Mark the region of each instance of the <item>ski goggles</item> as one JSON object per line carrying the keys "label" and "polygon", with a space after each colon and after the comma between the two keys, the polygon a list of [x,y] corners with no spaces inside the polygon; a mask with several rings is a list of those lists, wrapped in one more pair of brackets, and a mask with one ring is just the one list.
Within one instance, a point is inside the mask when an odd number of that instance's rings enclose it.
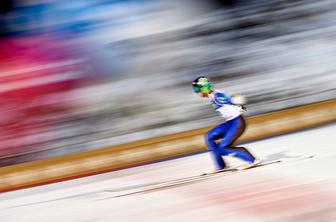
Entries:
{"label": "ski goggles", "polygon": [[204,93],[208,93],[209,91],[212,87],[212,83],[208,82],[210,83],[204,84],[206,85],[201,86],[196,83],[193,83],[193,89],[195,93],[200,93],[198,92]]}

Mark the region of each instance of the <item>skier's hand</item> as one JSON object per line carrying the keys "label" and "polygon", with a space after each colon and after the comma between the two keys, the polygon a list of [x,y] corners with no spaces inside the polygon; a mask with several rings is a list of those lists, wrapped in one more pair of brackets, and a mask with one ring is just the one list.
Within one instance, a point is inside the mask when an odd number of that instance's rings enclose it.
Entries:
{"label": "skier's hand", "polygon": [[239,108],[241,112],[246,112],[247,110],[247,108],[245,106],[241,105],[237,105]]}

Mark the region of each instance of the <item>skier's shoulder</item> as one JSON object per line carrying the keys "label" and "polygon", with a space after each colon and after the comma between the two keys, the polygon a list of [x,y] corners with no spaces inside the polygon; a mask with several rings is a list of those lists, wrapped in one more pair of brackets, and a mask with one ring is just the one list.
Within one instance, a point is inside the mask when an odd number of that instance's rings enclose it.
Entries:
{"label": "skier's shoulder", "polygon": [[230,97],[229,97],[223,92],[219,90],[215,90],[214,93],[214,99],[216,102],[224,104],[224,103],[227,104],[232,104]]}

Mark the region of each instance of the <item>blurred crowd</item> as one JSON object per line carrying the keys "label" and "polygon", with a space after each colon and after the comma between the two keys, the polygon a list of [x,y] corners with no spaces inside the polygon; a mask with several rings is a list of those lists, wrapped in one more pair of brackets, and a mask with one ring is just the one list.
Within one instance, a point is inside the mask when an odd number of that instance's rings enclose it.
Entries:
{"label": "blurred crowd", "polygon": [[336,30],[336,2],[332,0],[313,1],[309,0],[252,0],[232,1],[219,7],[218,2],[190,0],[185,1],[123,0],[75,0],[69,1],[57,0],[7,0],[1,2],[0,32],[0,166],[98,148],[111,145],[213,125],[221,121],[205,100],[197,98],[192,92],[191,81],[200,75],[206,75],[215,83],[215,87],[230,95],[239,93],[248,97],[247,115],[255,115],[296,106],[335,98]]}

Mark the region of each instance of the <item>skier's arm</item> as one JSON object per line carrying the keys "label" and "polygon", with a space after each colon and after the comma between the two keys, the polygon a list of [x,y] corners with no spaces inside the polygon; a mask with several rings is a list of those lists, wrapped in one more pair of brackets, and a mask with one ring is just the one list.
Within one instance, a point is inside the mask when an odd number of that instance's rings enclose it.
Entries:
{"label": "skier's arm", "polygon": [[229,97],[225,95],[226,94],[220,92],[216,92],[214,98],[215,102],[220,105],[228,104],[229,105],[234,105],[234,104]]}
{"label": "skier's arm", "polygon": [[214,99],[216,104],[220,106],[223,105],[227,104],[228,105],[234,105],[240,108],[241,112],[243,112],[247,111],[246,107],[242,104],[237,104],[233,102],[231,98],[225,95],[224,93],[220,92],[216,92],[215,95]]}

